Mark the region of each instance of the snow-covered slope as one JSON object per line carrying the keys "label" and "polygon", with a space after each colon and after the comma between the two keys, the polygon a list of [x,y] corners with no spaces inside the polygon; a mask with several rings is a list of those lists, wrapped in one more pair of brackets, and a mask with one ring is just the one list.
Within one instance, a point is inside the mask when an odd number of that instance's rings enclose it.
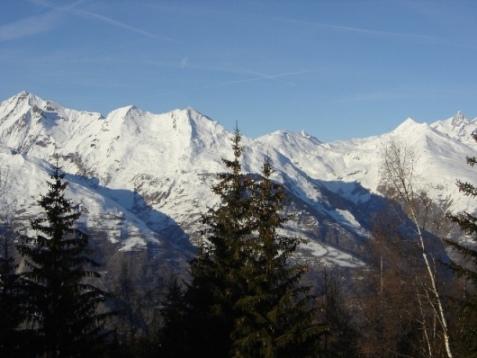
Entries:
{"label": "snow-covered slope", "polygon": [[475,148],[475,142],[471,136],[472,132],[477,128],[477,118],[471,120],[465,117],[465,116],[462,112],[458,111],[455,115],[447,119],[435,122],[431,124],[431,127],[441,133],[450,137],[451,138]]}
{"label": "snow-covered slope", "polygon": [[[68,194],[82,206],[84,227],[88,230],[102,230],[108,240],[120,251],[155,249],[189,250],[189,241],[196,242],[200,228],[200,215],[217,202],[210,190],[216,173],[223,170],[221,158],[231,158],[230,141],[232,135],[218,123],[192,109],[176,110],[163,114],[145,112],[133,106],[122,107],[104,116],[98,113],[67,109],[56,103],[23,92],[0,103],[0,174],[10,179],[2,181],[0,206],[20,219],[35,210],[35,201],[45,190],[49,165],[57,154],[71,184]],[[244,171],[258,173],[266,155],[270,156],[276,169],[274,179],[284,184],[288,191],[290,200],[288,209],[298,217],[297,223],[290,223],[287,229],[309,241],[301,250],[304,256],[346,266],[360,264],[352,255],[359,251],[359,245],[368,235],[371,214],[379,208],[381,199],[375,194],[378,186],[381,149],[392,139],[410,145],[419,156],[418,177],[432,184],[432,197],[451,194],[457,198],[454,204],[456,209],[474,209],[472,202],[456,193],[455,178],[473,180],[473,171],[465,165],[465,156],[475,154],[470,135],[477,122],[466,119],[459,113],[453,118],[428,125],[408,119],[391,133],[375,137],[330,143],[323,143],[309,134],[280,131],[255,139],[244,138]]]}

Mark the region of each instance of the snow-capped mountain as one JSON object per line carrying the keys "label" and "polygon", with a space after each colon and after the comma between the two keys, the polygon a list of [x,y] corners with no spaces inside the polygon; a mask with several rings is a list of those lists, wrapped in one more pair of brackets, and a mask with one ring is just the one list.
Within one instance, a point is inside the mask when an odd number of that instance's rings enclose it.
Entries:
{"label": "snow-capped mountain", "polygon": [[[0,103],[0,208],[18,221],[27,221],[27,214],[37,211],[35,202],[46,189],[49,167],[57,154],[70,183],[68,194],[83,210],[82,223],[85,229],[98,234],[111,247],[109,252],[158,252],[170,259],[170,253],[192,252],[190,242],[197,243],[201,214],[217,202],[210,189],[217,173],[223,170],[221,158],[231,158],[230,140],[232,135],[217,122],[192,109],[176,110],[162,114],[153,114],[131,106],[119,108],[104,116],[99,113],[71,110],[28,93],[23,92]],[[418,155],[417,175],[420,180],[431,185],[431,197],[438,198],[449,194],[454,197],[454,210],[475,209],[473,202],[457,193],[456,178],[472,181],[475,173],[465,163],[465,156],[477,154],[477,145],[473,145],[470,135],[477,125],[477,120],[466,119],[460,112],[452,118],[427,124],[408,119],[392,132],[371,138],[324,143],[309,134],[278,131],[256,139],[244,138],[244,171],[258,174],[266,154],[270,156],[275,168],[274,179],[284,184],[289,194],[288,210],[296,215],[297,221],[288,224],[287,229],[307,240],[301,251],[305,257],[345,266],[359,265],[360,261],[355,256],[360,251],[360,243],[368,237],[372,214],[379,210],[382,200],[377,194],[381,150],[391,139],[409,145]]]}

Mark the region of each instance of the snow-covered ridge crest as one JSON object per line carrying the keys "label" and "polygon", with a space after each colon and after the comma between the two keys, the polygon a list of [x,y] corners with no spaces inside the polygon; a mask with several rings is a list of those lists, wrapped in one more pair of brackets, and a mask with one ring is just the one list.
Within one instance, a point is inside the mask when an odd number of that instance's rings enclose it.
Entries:
{"label": "snow-covered ridge crest", "polygon": [[[217,122],[191,108],[179,109],[158,115],[132,106],[121,107],[103,116],[99,113],[73,110],[23,91],[0,103],[0,171],[22,179],[9,183],[8,195],[17,202],[16,210],[31,211],[36,197],[44,190],[48,164],[57,153],[72,185],[69,194],[84,207],[85,226],[97,225],[107,219],[107,229],[111,234],[109,238],[124,250],[146,247],[150,243],[165,245],[182,245],[200,230],[200,215],[217,202],[210,189],[216,173],[223,170],[222,158],[231,158],[230,140],[233,135]],[[409,119],[388,134],[368,138],[325,143],[304,132],[277,131],[255,139],[244,137],[244,171],[258,173],[266,156],[271,157],[275,168],[274,179],[284,184],[292,199],[291,208],[300,219],[300,224],[288,229],[313,241],[312,255],[321,256],[326,252],[331,263],[353,263],[353,258],[326,242],[324,236],[334,237],[336,230],[351,243],[357,238],[367,237],[367,211],[379,184],[380,150],[392,139],[412,146],[419,158],[418,177],[427,180],[434,199],[449,194],[455,198],[455,209],[475,209],[472,202],[458,193],[454,183],[457,178],[473,181],[474,173],[465,163],[465,156],[477,154],[470,135],[475,129],[477,121],[468,119],[460,113],[451,118],[428,124]]]}

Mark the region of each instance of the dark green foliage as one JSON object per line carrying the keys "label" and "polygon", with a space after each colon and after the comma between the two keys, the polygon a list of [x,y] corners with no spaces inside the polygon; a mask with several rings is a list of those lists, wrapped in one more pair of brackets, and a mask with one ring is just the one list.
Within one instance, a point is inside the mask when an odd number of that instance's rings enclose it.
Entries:
{"label": "dark green foliage", "polygon": [[232,343],[231,334],[237,314],[236,303],[246,290],[246,284],[242,275],[242,266],[248,262],[248,249],[251,231],[250,194],[251,180],[241,173],[240,157],[242,153],[240,133],[237,129],[233,141],[234,160],[224,160],[227,171],[218,175],[219,183],[213,187],[214,193],[220,197],[220,204],[218,208],[210,210],[204,218],[207,229],[204,235],[207,241],[203,243],[197,258],[191,262],[191,273],[192,279],[185,295],[185,300],[187,307],[187,337],[192,352],[201,356],[218,357],[229,356]]}
{"label": "dark green foliage", "polygon": [[98,306],[104,299],[103,292],[91,284],[92,279],[100,277],[98,273],[85,268],[95,264],[86,255],[88,238],[73,228],[81,213],[65,198],[64,194],[67,184],[57,165],[52,173],[49,192],[38,201],[44,212],[30,224],[37,233],[37,237],[27,238],[18,246],[19,253],[24,257],[27,270],[24,274],[28,296],[28,324],[35,334],[31,342],[36,354],[51,357],[68,357],[93,356],[99,354],[104,333],[102,327],[103,321],[106,315],[97,313]]}
{"label": "dark green foliage", "polygon": [[291,258],[301,240],[281,235],[279,230],[288,218],[281,214],[285,195],[282,187],[272,181],[270,177],[272,172],[271,162],[267,159],[263,166],[262,177],[253,187],[252,200],[253,226],[256,239],[252,241],[252,249],[247,264],[243,266],[243,275],[246,279],[247,286],[237,303],[240,315],[236,321],[232,337],[234,342],[234,357],[315,357],[318,353],[318,344],[323,328],[315,323],[316,315],[313,298],[309,292],[309,287],[301,285],[301,280],[306,267],[292,263]]}
{"label": "dark green foliage", "polygon": [[317,317],[313,298],[309,292],[309,288],[300,284],[305,267],[293,263],[291,258],[300,240],[280,235],[278,231],[287,218],[281,215],[285,195],[282,187],[271,181],[271,163],[267,159],[263,168],[263,178],[255,182],[241,172],[240,158],[242,153],[240,134],[237,129],[233,141],[234,161],[223,160],[228,172],[219,174],[219,183],[212,188],[221,200],[217,209],[211,209],[204,219],[207,229],[204,236],[206,240],[201,246],[198,256],[191,263],[191,281],[183,295],[177,284],[171,287],[163,311],[165,321],[161,336],[164,356],[173,357],[193,355],[212,357],[316,357],[322,328],[314,322]]}
{"label": "dark green foliage", "polygon": [[459,306],[455,314],[455,323],[453,339],[454,348],[456,356],[464,358],[473,358],[477,357],[477,300],[473,297],[465,297],[458,301]]}
{"label": "dark green foliage", "polygon": [[113,295],[113,303],[116,314],[113,320],[116,333],[121,339],[129,341],[148,333],[147,330],[148,326],[144,311],[152,306],[151,302],[147,302],[145,298],[146,294],[138,285],[137,286],[130,275],[129,263],[123,262],[120,267],[120,271],[117,279],[111,287],[111,291]]}
{"label": "dark green foliage", "polygon": [[183,289],[176,278],[173,278],[168,285],[168,290],[165,298],[163,302],[163,306],[161,310],[163,321],[163,328],[161,331],[161,336],[159,337],[160,347],[160,356],[169,357],[182,357],[186,356],[187,350],[185,344],[188,338],[186,334],[185,326],[187,322],[188,318],[185,314],[186,310]]}
{"label": "dark green foliage", "polygon": [[346,309],[345,302],[338,280],[337,276],[324,269],[323,274],[323,299],[321,312],[323,321],[327,323],[328,327],[323,337],[323,341],[322,348],[324,357],[338,357],[349,358],[358,356],[357,351],[357,333],[351,324],[351,316]]}
{"label": "dark green foliage", "polygon": [[[451,220],[457,223],[464,232],[468,235],[467,240],[469,241],[465,245],[452,241],[448,241],[448,244],[454,249],[464,256],[467,261],[465,265],[456,265],[455,268],[461,273],[468,276],[477,284],[477,273],[474,268],[477,267],[477,252],[473,246],[477,245],[477,217],[467,212],[462,212],[455,215],[450,216]],[[458,180],[457,185],[460,191],[465,195],[473,198],[477,198],[477,187],[470,183]],[[477,164],[477,159],[473,157],[467,157],[467,163],[473,167]],[[473,138],[477,141],[477,134],[473,134]]]}
{"label": "dark green foliage", "polygon": [[10,235],[8,233],[0,238],[0,323],[0,356],[5,357],[18,355],[22,342],[21,332],[19,330],[19,326],[24,318],[24,300],[25,296],[21,277],[16,272],[16,266],[12,252],[14,249]]}
{"label": "dark green foliage", "polygon": [[[462,212],[455,215],[451,215],[450,219],[459,225],[462,230],[467,234],[465,243],[447,240],[448,245],[460,255],[461,259],[460,263],[454,262],[452,265],[453,269],[472,285],[469,293],[462,305],[461,316],[462,325],[456,337],[461,345],[456,349],[462,351],[461,355],[466,356],[473,357],[477,356],[477,293],[476,295],[477,286],[477,217],[467,212]],[[470,183],[458,180],[457,184],[459,191],[470,197],[477,198],[477,187]],[[467,157],[467,163],[473,167],[477,164],[477,158],[473,157]],[[473,137],[477,142],[477,134],[473,133]]]}

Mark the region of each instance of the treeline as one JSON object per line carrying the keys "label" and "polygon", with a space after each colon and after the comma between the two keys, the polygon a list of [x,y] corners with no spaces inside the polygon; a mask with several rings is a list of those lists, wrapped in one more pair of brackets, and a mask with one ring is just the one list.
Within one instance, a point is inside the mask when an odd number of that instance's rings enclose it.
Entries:
{"label": "treeline", "polygon": [[[268,157],[263,163],[261,175],[256,178],[243,173],[241,167],[242,145],[238,129],[232,142],[233,160],[224,160],[224,170],[211,190],[220,198],[219,205],[203,215],[204,229],[196,257],[189,263],[188,278],[170,277],[167,286],[149,292],[148,305],[157,315],[141,322],[148,329],[136,330],[135,312],[141,311],[144,300],[136,300],[141,295],[124,272],[120,289],[110,292],[100,288],[98,265],[88,253],[89,239],[74,225],[80,215],[78,209],[63,196],[67,185],[58,164],[53,169],[48,193],[38,201],[42,211],[30,224],[36,236],[4,235],[0,257],[0,357],[365,357],[477,357],[477,301],[475,291],[477,256],[471,242],[476,243],[477,219],[467,212],[453,216],[443,213],[432,228],[428,226],[430,215],[435,208],[425,194],[414,192],[408,153],[395,146],[390,147],[385,160],[384,182],[388,196],[396,202],[376,218],[365,267],[347,270],[354,279],[345,281],[339,270],[331,271],[324,267],[313,273],[296,255],[301,239],[287,236],[283,226],[290,218],[283,214],[286,201],[284,188],[272,180],[273,164]],[[449,239],[445,241],[460,257],[455,261],[441,260],[433,255],[431,230],[437,235],[452,220],[469,233],[465,243]],[[466,195],[477,196],[477,190],[471,184],[459,182],[459,187]],[[477,163],[477,158],[467,158],[470,165]],[[406,218],[397,217],[405,212]]]}

